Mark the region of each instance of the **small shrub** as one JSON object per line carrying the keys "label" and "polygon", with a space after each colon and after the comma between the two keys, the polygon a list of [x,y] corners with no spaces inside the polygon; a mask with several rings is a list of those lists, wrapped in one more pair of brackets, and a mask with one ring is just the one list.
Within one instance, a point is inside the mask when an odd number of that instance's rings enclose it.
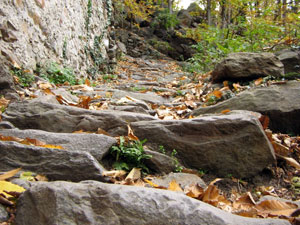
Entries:
{"label": "small shrub", "polygon": [[71,85],[75,85],[77,83],[75,75],[72,69],[71,68],[63,67],[54,62],[51,62],[46,68],[42,68],[38,65],[37,64],[37,69],[36,71],[39,76],[47,80],[52,83],[57,84],[63,84],[67,82],[68,83]]}
{"label": "small shrub", "polygon": [[165,10],[160,11],[156,17],[155,18],[151,25],[153,27],[157,27],[161,28],[170,29],[174,28],[179,22],[177,18],[176,14],[172,14],[167,10],[169,9],[165,9]]}
{"label": "small shrub", "polygon": [[124,137],[122,136],[121,135],[119,146],[112,146],[110,152],[114,157],[115,157],[116,161],[112,166],[116,169],[123,169],[128,171],[135,167],[140,168],[145,172],[149,173],[149,169],[145,166],[144,161],[145,159],[149,159],[153,156],[145,154],[144,150],[143,145],[146,141],[146,139],[142,141],[130,141],[126,142]]}
{"label": "small shrub", "polygon": [[17,77],[20,85],[24,87],[28,87],[31,86],[35,79],[33,74],[32,74],[26,70],[22,69],[23,68],[18,68],[14,67],[11,71],[11,74]]}

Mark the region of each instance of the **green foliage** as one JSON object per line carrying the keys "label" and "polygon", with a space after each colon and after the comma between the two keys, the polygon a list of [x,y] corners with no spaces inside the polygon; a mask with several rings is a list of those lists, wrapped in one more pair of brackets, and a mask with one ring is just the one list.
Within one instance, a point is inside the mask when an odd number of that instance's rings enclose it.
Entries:
{"label": "green foliage", "polygon": [[38,64],[36,71],[39,76],[47,80],[52,83],[57,84],[62,84],[66,82],[67,82],[71,85],[75,85],[76,83],[76,78],[74,73],[72,69],[66,67],[62,67],[56,63],[54,61],[44,68],[41,68]]}
{"label": "green foliage", "polygon": [[162,154],[166,154],[166,151],[163,145],[161,145],[159,146],[159,150]]}
{"label": "green foliage", "polygon": [[172,151],[171,156],[174,161],[175,168],[175,172],[180,172],[184,169],[183,168],[180,164],[176,156],[177,156],[177,152],[176,149],[172,149],[174,150]]}
{"label": "green foliage", "polygon": [[11,74],[18,77],[19,84],[24,87],[28,87],[31,86],[35,79],[33,74],[32,74],[26,70],[22,69],[23,68],[18,68],[14,67],[11,71]]}
{"label": "green foliage", "polygon": [[172,14],[167,10],[169,9],[163,9],[165,10],[160,10],[151,25],[153,27],[158,27],[167,29],[171,29],[175,27],[179,22],[177,18],[176,14]]}
{"label": "green foliage", "polygon": [[115,80],[119,77],[116,75],[110,74],[106,74],[102,76],[102,79],[107,82],[109,82],[113,80]]}
{"label": "green foliage", "polygon": [[145,159],[149,159],[153,156],[145,154],[144,150],[143,145],[146,141],[146,139],[142,141],[131,141],[125,142],[125,138],[121,135],[119,146],[112,146],[110,150],[110,153],[115,157],[116,161],[113,165],[115,169],[123,169],[128,171],[135,167],[140,168],[142,168],[143,171],[148,173],[149,169],[145,166],[144,161]]}

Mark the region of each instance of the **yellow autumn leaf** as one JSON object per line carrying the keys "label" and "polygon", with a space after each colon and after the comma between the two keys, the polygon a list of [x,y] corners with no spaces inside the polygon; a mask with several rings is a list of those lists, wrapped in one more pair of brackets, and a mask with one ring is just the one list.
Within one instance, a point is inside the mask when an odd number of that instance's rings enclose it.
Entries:
{"label": "yellow autumn leaf", "polygon": [[3,173],[5,174],[0,175],[0,181],[3,180],[7,179],[12,177],[16,174],[22,169],[20,168],[16,168],[18,169],[11,170],[7,172]]}
{"label": "yellow autumn leaf", "polygon": [[7,181],[0,181],[0,194],[2,194],[6,197],[8,198],[9,197],[13,197],[5,192],[16,192],[21,193],[25,191],[25,189],[24,188],[20,186]]}
{"label": "yellow autumn leaf", "polygon": [[172,180],[169,184],[168,190],[174,191],[178,191],[183,192],[183,191],[179,184],[174,180]]}
{"label": "yellow autumn leaf", "polygon": [[150,185],[152,187],[157,188],[160,186],[156,184],[149,180],[144,178],[144,181]]}
{"label": "yellow autumn leaf", "polygon": [[259,79],[255,80],[255,82],[254,82],[256,86],[260,85],[262,83],[263,79],[261,78],[257,78]]}

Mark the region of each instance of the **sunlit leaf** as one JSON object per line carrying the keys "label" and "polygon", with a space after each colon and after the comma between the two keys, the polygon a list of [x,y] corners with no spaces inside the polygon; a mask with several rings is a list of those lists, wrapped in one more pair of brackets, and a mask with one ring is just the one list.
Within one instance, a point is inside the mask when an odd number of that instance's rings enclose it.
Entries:
{"label": "sunlit leaf", "polygon": [[259,79],[255,80],[254,84],[257,86],[261,84],[263,81],[263,79],[261,78],[257,78]]}
{"label": "sunlit leaf", "polygon": [[257,205],[256,204],[256,208],[259,212],[260,213],[266,213],[273,216],[289,216],[299,207],[295,204],[289,203],[290,202],[285,202],[277,200],[267,200],[263,201]]}
{"label": "sunlit leaf", "polygon": [[1,194],[8,198],[9,197],[10,197],[12,196],[6,193],[7,192],[17,192],[21,193],[25,191],[26,190],[22,187],[7,181],[0,181],[0,194]]}
{"label": "sunlit leaf", "polygon": [[147,183],[152,187],[157,188],[160,186],[156,184],[149,180],[144,178],[143,180]]}
{"label": "sunlit leaf", "polygon": [[173,180],[169,183],[168,190],[175,191],[183,192],[182,188],[180,186],[176,181],[177,180]]}
{"label": "sunlit leaf", "polygon": [[198,184],[195,185],[193,184],[191,185],[189,185],[185,187],[184,192],[187,196],[194,198],[198,198],[204,193],[204,189]]}
{"label": "sunlit leaf", "polygon": [[296,168],[296,169],[300,169],[300,165],[295,159],[288,157],[281,156],[277,154],[276,155],[276,156],[283,159],[290,165]]}
{"label": "sunlit leaf", "polygon": [[134,135],[134,134],[129,124],[127,125],[128,129],[128,136],[129,140],[132,140],[139,141],[138,137]]}
{"label": "sunlit leaf", "polygon": [[223,114],[228,114],[226,113],[231,112],[231,110],[227,109],[223,110],[220,112]]}
{"label": "sunlit leaf", "polygon": [[5,174],[0,175],[0,181],[3,180],[5,180],[12,177],[16,174],[22,169],[20,168],[16,168],[18,169],[11,170],[7,172],[3,173]]}
{"label": "sunlit leaf", "polygon": [[119,178],[124,177],[127,173],[126,171],[122,170],[113,170],[111,171],[104,171],[102,174],[102,176],[106,176],[115,178]]}
{"label": "sunlit leaf", "polygon": [[125,181],[131,180],[129,181],[135,181],[141,178],[141,168],[133,168],[130,172],[125,179]]}
{"label": "sunlit leaf", "polygon": [[34,181],[35,179],[33,173],[29,171],[27,171],[20,174],[20,179],[30,181]]}

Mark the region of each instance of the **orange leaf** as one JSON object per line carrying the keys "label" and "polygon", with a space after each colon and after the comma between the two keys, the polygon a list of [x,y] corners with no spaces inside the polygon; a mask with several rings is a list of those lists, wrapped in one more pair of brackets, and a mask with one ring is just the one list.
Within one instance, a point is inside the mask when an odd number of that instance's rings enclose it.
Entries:
{"label": "orange leaf", "polygon": [[256,209],[259,210],[259,213],[266,213],[271,216],[289,216],[299,207],[295,204],[289,203],[290,202],[285,202],[277,200],[267,200],[263,201],[257,205],[256,204]]}
{"label": "orange leaf", "polygon": [[85,79],[85,85],[90,86],[91,86],[91,84],[89,80],[90,79]]}
{"label": "orange leaf", "polygon": [[183,192],[183,191],[179,184],[174,180],[172,180],[169,184],[168,190],[174,191],[178,191]]}
{"label": "orange leaf", "polygon": [[47,95],[56,95],[48,88],[44,89],[42,91]]}
{"label": "orange leaf", "polygon": [[104,130],[100,128],[98,128],[96,133],[99,134],[103,134],[109,136],[110,136],[110,134]]}
{"label": "orange leaf", "polygon": [[264,130],[267,129],[270,121],[269,117],[267,116],[262,115],[259,119],[259,120],[262,125]]}
{"label": "orange leaf", "polygon": [[50,148],[59,149],[63,150],[65,148],[61,147],[63,146],[55,145],[46,144],[39,147]]}
{"label": "orange leaf", "polygon": [[157,188],[160,186],[156,184],[149,180],[144,178],[144,181],[150,185],[152,187]]}
{"label": "orange leaf", "polygon": [[221,91],[217,90],[215,90],[215,92],[214,90],[212,94],[216,97],[219,98],[221,98],[223,94]]}
{"label": "orange leaf", "polygon": [[138,137],[135,136],[129,124],[127,125],[128,129],[128,136],[129,140],[132,140],[139,141]]}
{"label": "orange leaf", "polygon": [[223,114],[228,114],[226,113],[231,112],[231,110],[227,109],[223,110],[220,112]]}
{"label": "orange leaf", "polygon": [[223,86],[225,87],[229,87],[228,81],[223,81]]}
{"label": "orange leaf", "polygon": [[0,181],[3,180],[7,179],[12,177],[16,174],[22,169],[20,168],[16,168],[18,169],[11,170],[7,172],[3,173],[5,174],[0,175]]}
{"label": "orange leaf", "polygon": [[255,82],[254,82],[256,86],[260,85],[262,83],[263,79],[261,78],[257,78],[259,79],[255,80]]}
{"label": "orange leaf", "polygon": [[198,184],[194,185],[190,185],[185,187],[184,192],[187,196],[194,198],[199,198],[204,192],[203,188]]}

